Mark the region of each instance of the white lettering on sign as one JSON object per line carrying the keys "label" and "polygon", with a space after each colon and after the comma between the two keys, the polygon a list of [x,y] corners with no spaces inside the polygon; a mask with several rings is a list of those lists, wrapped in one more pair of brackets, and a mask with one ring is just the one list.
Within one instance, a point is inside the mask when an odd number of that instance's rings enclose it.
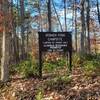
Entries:
{"label": "white lettering on sign", "polygon": [[40,44],[43,51],[56,51],[67,52],[67,50],[71,49],[69,48],[70,42],[69,43],[70,39],[70,36],[71,38],[70,34],[69,34],[65,32],[57,32],[59,33],[55,32],[43,32],[45,33],[41,33],[40,36]]}
{"label": "white lettering on sign", "polygon": [[53,34],[47,33],[49,34],[45,34],[45,37],[65,37],[65,34]]}
{"label": "white lettering on sign", "polygon": [[56,34],[47,34],[44,36],[49,37],[56,37],[58,35]]}
{"label": "white lettering on sign", "polygon": [[62,41],[62,38],[48,38],[48,41]]}

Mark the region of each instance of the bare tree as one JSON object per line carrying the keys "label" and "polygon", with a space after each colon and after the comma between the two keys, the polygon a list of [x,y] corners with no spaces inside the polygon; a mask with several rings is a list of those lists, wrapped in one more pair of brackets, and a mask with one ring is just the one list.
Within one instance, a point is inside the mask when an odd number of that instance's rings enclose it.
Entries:
{"label": "bare tree", "polygon": [[75,18],[75,47],[77,53],[77,8],[76,4],[77,6],[76,1],[78,0],[74,0],[74,6]]}
{"label": "bare tree", "polygon": [[22,46],[21,51],[22,59],[24,59],[25,51],[25,46],[24,39],[25,41],[24,30],[24,0],[20,0],[20,8],[21,20],[21,39],[22,37],[21,46]]}
{"label": "bare tree", "polygon": [[80,5],[81,3],[81,24],[82,28],[81,37],[81,42],[80,40],[81,44],[81,53],[85,53],[85,43],[84,45],[85,39],[85,19],[84,8],[85,0],[81,0]]}
{"label": "bare tree", "polygon": [[87,33],[88,46],[88,53],[90,53],[90,1],[88,0],[86,0],[86,9],[87,13],[86,18],[87,30],[88,35]]}
{"label": "bare tree", "polygon": [[47,7],[48,5],[48,19],[49,31],[52,31],[51,20],[51,0],[48,0]]}
{"label": "bare tree", "polygon": [[100,1],[96,0],[97,2],[97,7],[98,19],[100,25],[100,13],[99,6],[99,2]]}
{"label": "bare tree", "polygon": [[65,31],[67,31],[67,24],[66,13],[66,0],[64,0],[64,12],[65,24]]}
{"label": "bare tree", "polygon": [[8,22],[7,15],[6,15],[8,12],[8,1],[6,0],[7,1],[3,0],[2,8],[4,17],[3,24],[3,31],[2,44],[2,52],[1,65],[1,81],[5,82],[8,81],[9,77],[9,33],[7,32]]}

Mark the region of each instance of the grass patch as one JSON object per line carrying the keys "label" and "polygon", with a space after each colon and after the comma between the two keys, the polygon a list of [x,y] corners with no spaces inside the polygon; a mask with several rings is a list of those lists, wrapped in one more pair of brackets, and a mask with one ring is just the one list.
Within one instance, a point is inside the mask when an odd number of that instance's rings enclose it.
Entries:
{"label": "grass patch", "polygon": [[37,61],[32,59],[33,58],[30,58],[26,60],[19,63],[20,64],[10,66],[10,74],[13,75],[17,73],[18,74],[19,74],[24,78],[32,77],[33,76],[37,76],[38,74],[38,65]]}

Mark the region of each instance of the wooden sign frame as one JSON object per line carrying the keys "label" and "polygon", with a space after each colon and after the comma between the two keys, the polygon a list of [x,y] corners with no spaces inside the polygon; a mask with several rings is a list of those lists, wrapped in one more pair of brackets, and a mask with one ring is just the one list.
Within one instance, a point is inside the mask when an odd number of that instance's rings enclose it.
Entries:
{"label": "wooden sign frame", "polygon": [[70,72],[72,69],[72,37],[71,32],[38,32],[39,40],[39,76],[42,77],[42,56],[43,52],[59,52],[68,53],[69,67]]}

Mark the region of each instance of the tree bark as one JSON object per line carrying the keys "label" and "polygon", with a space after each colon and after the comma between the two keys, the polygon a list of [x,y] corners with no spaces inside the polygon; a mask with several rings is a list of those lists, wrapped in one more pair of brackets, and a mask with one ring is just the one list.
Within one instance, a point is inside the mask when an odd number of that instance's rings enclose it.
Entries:
{"label": "tree bark", "polygon": [[85,52],[85,43],[84,45],[85,39],[85,22],[84,9],[84,5],[85,1],[83,0],[81,0],[81,24],[82,28],[81,37],[81,42],[80,40],[81,44],[81,48],[79,49],[81,49],[81,53],[84,54]]}
{"label": "tree bark", "polygon": [[22,38],[21,43],[21,55],[22,59],[26,58],[24,57],[25,53],[25,44],[24,39],[25,41],[24,30],[24,0],[20,0],[20,8],[21,20],[21,40]]}
{"label": "tree bark", "polygon": [[75,17],[75,47],[77,53],[77,11],[76,4],[76,0],[75,0],[74,5]]}
{"label": "tree bark", "polygon": [[60,26],[62,33],[63,31],[63,29],[60,21],[59,16],[55,7],[54,2],[53,0],[52,1],[53,7],[55,12],[57,16],[58,22],[60,23],[58,23]]}
{"label": "tree bark", "polygon": [[48,0],[48,5],[47,3],[48,7],[48,21],[49,29],[47,29],[51,32],[52,31],[51,20],[51,0]]}
{"label": "tree bark", "polygon": [[87,50],[89,54],[91,50],[90,47],[90,22],[89,24],[90,20],[90,1],[88,0],[86,0],[87,6],[87,14],[86,18],[87,22],[86,20],[87,26],[87,34],[88,38],[87,36],[88,44],[88,50]]}
{"label": "tree bark", "polygon": [[65,25],[65,31],[67,31],[67,24],[66,13],[66,0],[64,0],[64,13]]}
{"label": "tree bark", "polygon": [[7,25],[8,27],[7,23],[8,25],[7,20],[7,15],[6,15],[8,11],[8,2],[7,1],[3,1],[3,10],[4,16],[3,27],[3,31],[2,44],[2,52],[1,65],[1,81],[6,82],[9,80],[9,33],[7,33]]}
{"label": "tree bark", "polygon": [[39,17],[39,30],[42,31],[43,31],[42,25],[42,21],[41,8],[41,0],[39,0],[38,3],[39,7],[38,5]]}
{"label": "tree bark", "polygon": [[97,7],[98,17],[99,25],[100,23],[100,14],[99,5],[99,1],[97,0]]}

